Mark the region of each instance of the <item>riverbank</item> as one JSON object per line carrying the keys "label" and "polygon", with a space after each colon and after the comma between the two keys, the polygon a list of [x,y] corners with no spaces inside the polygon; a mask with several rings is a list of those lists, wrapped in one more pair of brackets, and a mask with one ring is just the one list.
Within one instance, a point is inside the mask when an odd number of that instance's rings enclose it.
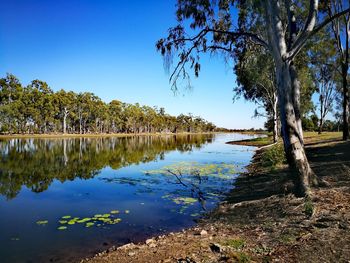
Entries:
{"label": "riverbank", "polygon": [[338,134],[326,134],[319,137],[315,134],[305,134],[307,145],[306,150],[311,165],[316,174],[331,184],[326,188],[313,188],[314,198],[311,203],[294,196],[292,184],[287,166],[282,162],[266,167],[265,156],[269,148],[265,148],[257,151],[252,162],[248,167],[246,173],[242,175],[236,180],[234,189],[229,195],[226,202],[222,203],[216,210],[200,221],[196,227],[177,233],[172,233],[147,240],[141,244],[128,244],[118,248],[112,248],[84,261],[93,263],[108,262],[347,262],[350,258],[350,142],[338,142]]}

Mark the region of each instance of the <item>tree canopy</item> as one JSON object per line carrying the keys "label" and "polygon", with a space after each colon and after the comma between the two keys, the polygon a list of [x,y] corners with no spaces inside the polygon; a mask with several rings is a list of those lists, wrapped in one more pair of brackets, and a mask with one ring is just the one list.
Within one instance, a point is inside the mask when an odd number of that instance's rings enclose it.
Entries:
{"label": "tree canopy", "polygon": [[33,80],[28,86],[23,86],[17,78],[11,74],[7,74],[7,76],[0,79],[0,133],[7,134],[15,133],[19,134],[48,133],[76,133],[80,134],[93,133],[143,133],[170,132],[174,133],[179,132],[210,132],[215,130],[215,125],[198,116],[194,116],[191,114],[175,116],[170,115],[165,112],[164,108],[160,108],[126,103],[117,100],[113,100],[109,103],[103,102],[99,97],[92,93],[87,92],[77,93],[70,91],[61,90],[54,92],[45,81],[37,80]]}

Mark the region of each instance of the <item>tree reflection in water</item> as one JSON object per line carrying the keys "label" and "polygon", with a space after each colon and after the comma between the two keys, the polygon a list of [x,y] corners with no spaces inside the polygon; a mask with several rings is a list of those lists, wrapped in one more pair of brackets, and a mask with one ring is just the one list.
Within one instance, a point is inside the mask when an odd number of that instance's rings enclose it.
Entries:
{"label": "tree reflection in water", "polygon": [[149,162],[158,159],[164,159],[165,153],[175,150],[182,152],[186,152],[201,148],[204,144],[209,143],[213,140],[213,135],[208,134],[206,135],[177,135],[155,136],[110,137],[88,138],[41,139],[34,138],[26,139],[18,139],[0,140],[0,147],[1,158],[0,167],[0,194],[9,199],[15,198],[19,193],[23,185],[35,192],[42,192],[46,190],[55,179],[64,182],[68,180],[81,179],[90,179],[97,175],[103,168],[108,166],[114,169],[118,169],[129,165]]}

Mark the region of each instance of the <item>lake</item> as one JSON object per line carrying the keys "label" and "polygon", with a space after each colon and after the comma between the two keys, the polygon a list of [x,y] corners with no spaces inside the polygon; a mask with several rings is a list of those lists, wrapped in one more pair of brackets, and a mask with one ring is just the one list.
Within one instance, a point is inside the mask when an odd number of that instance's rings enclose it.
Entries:
{"label": "lake", "polygon": [[246,139],[253,136],[237,134],[211,134],[207,135],[178,135],[93,138],[49,139],[16,139],[0,140],[1,161],[0,166],[0,257],[1,263],[28,262],[75,262],[112,246],[139,241],[151,236],[179,230],[194,225],[196,220],[216,206],[230,189],[237,176],[251,160],[255,148],[224,144],[228,141]]}

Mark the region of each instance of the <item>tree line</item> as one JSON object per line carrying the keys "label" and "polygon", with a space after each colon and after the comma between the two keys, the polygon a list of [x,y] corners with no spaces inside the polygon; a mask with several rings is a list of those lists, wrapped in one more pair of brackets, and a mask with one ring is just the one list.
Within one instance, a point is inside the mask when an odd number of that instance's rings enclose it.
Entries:
{"label": "tree line", "polygon": [[[348,1],[314,0],[301,1],[279,0],[250,1],[230,0],[211,1],[207,0],[177,0],[176,10],[177,24],[169,29],[167,36],[158,40],[155,46],[163,57],[167,69],[172,69],[170,79],[173,89],[177,89],[178,82],[189,81],[191,71],[197,78],[201,69],[201,58],[204,53],[219,54],[225,57],[225,61],[233,62],[234,72],[237,76],[237,86],[234,90],[236,97],[242,96],[246,99],[258,103],[264,110],[274,133],[275,142],[281,134],[287,161],[297,176],[295,180],[299,194],[311,196],[310,186],[326,184],[312,171],[305,153],[303,132],[312,116],[318,118],[318,129],[321,133],[325,125],[325,117],[334,109],[339,111],[334,115],[342,129],[344,141],[349,139],[349,93],[348,82],[350,30],[350,7]],[[311,98],[316,91],[319,103],[313,105]],[[262,114],[257,111],[256,115]]]}
{"label": "tree line", "polygon": [[77,134],[100,133],[159,133],[164,132],[168,133],[187,132],[210,132],[214,131],[216,127],[213,123],[209,122],[198,116],[181,114],[178,116],[173,116],[166,113],[164,108],[160,108],[127,103],[122,102],[118,100],[113,100],[109,103],[105,103],[97,96],[90,92],[76,93],[72,91],[66,91],[62,89],[56,92],[53,91],[46,82],[39,80],[33,80],[28,86],[23,86],[20,82],[18,78],[11,74],[7,74],[6,77],[0,79],[0,132],[3,134],[43,134],[50,133]]}

